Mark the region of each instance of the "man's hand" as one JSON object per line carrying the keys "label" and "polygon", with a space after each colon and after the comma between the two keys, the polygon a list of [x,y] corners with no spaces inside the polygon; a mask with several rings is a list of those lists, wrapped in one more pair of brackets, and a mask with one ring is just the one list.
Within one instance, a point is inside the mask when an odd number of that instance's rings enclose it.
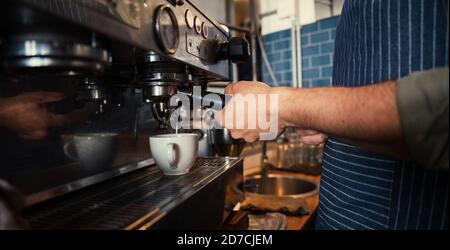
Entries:
{"label": "man's hand", "polygon": [[319,145],[323,143],[327,140],[328,136],[324,134],[313,130],[303,129],[297,129],[296,132],[299,137],[300,137],[300,141],[306,144],[311,145]]}
{"label": "man's hand", "polygon": [[20,137],[31,140],[41,139],[47,136],[50,128],[57,127],[70,123],[83,121],[91,111],[86,108],[78,110],[68,114],[56,114],[48,112],[46,104],[52,102],[59,101],[64,98],[63,94],[54,92],[36,91],[38,92],[28,92],[12,97],[0,99],[0,126],[8,128],[16,132]]}
{"label": "man's hand", "polygon": [[[233,138],[242,138],[248,142],[252,142],[258,140],[262,133],[267,133],[273,129],[275,130],[277,134],[281,133],[285,127],[285,123],[279,119],[277,112],[271,112],[271,105],[276,107],[279,103],[271,103],[270,95],[272,94],[271,90],[272,88],[265,84],[260,82],[243,81],[228,85],[225,90],[225,94],[229,94],[233,96],[224,109],[216,114],[216,121],[223,127],[229,129]],[[270,126],[274,126],[276,127],[271,129]],[[273,120],[277,124],[272,124]]]}
{"label": "man's hand", "polygon": [[52,92],[29,92],[12,97],[2,99],[0,107],[0,125],[15,131],[22,137],[28,139],[39,139],[45,137],[47,134],[47,130],[49,127],[62,125],[63,121],[60,116],[49,113],[46,108],[45,103],[63,100],[63,94]]}

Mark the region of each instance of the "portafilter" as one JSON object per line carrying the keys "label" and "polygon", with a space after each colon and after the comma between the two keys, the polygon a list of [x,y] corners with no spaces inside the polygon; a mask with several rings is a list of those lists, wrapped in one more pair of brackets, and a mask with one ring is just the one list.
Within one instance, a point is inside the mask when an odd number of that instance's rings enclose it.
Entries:
{"label": "portafilter", "polygon": [[241,153],[245,146],[245,140],[241,139],[234,139],[231,135],[228,129],[221,128],[221,129],[212,128],[208,130],[210,141],[211,139],[211,144],[215,152],[220,156],[225,156],[238,157]]}

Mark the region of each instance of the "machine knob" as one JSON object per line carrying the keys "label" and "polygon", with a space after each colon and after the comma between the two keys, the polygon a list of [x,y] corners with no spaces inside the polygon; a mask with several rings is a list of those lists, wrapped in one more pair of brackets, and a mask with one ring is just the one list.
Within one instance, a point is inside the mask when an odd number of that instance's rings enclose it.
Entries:
{"label": "machine knob", "polygon": [[233,37],[227,42],[221,43],[219,47],[218,60],[230,60],[234,63],[239,63],[246,62],[249,58],[251,54],[249,42],[247,41],[245,37]]}

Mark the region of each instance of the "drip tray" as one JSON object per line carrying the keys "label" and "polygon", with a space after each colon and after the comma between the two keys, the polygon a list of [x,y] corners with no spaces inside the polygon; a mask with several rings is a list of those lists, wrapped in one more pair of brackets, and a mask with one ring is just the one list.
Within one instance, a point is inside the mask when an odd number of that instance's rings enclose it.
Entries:
{"label": "drip tray", "polygon": [[[236,181],[236,176],[242,177],[242,160],[235,158],[199,158],[189,173],[181,176],[166,176],[154,165],[81,190],[53,200],[30,207],[25,212],[25,216],[33,229],[137,229],[160,228],[179,228],[183,225],[191,229],[196,228],[203,229],[220,226],[224,211],[224,207],[230,207],[234,205],[225,203],[227,184],[232,185],[232,179]],[[215,225],[210,224],[213,216],[220,217],[216,219]],[[206,201],[208,202],[208,208],[203,208]],[[191,218],[192,224],[188,225]]]}

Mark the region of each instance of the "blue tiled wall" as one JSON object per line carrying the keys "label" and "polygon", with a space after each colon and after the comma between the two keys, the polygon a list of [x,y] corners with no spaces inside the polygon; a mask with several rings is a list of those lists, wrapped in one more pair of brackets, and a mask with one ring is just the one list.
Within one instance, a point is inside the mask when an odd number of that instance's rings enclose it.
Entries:
{"label": "blue tiled wall", "polygon": [[329,18],[320,20],[317,22],[303,26],[301,30],[302,38],[302,51],[303,87],[312,87],[327,86],[331,85],[332,79],[332,70],[335,32],[337,23],[339,16]]}
{"label": "blue tiled wall", "polygon": [[[302,50],[302,67],[303,87],[312,87],[327,86],[331,85],[335,30],[339,16],[335,16],[306,25],[301,28]],[[263,37],[264,44],[268,57],[270,63],[279,84],[283,86],[290,86],[292,83],[292,70],[291,66],[292,62],[291,53],[292,53],[291,36],[291,31],[289,29],[269,34]],[[263,68],[263,81],[272,85],[272,80],[265,66]]]}
{"label": "blue tiled wall", "polygon": [[[275,76],[280,86],[290,86],[292,82],[292,68],[291,64],[292,60],[291,37],[291,30],[289,29],[269,34],[263,37],[263,41],[267,56],[270,63]],[[273,82],[264,64],[263,71],[263,81],[270,84],[274,83]]]}

